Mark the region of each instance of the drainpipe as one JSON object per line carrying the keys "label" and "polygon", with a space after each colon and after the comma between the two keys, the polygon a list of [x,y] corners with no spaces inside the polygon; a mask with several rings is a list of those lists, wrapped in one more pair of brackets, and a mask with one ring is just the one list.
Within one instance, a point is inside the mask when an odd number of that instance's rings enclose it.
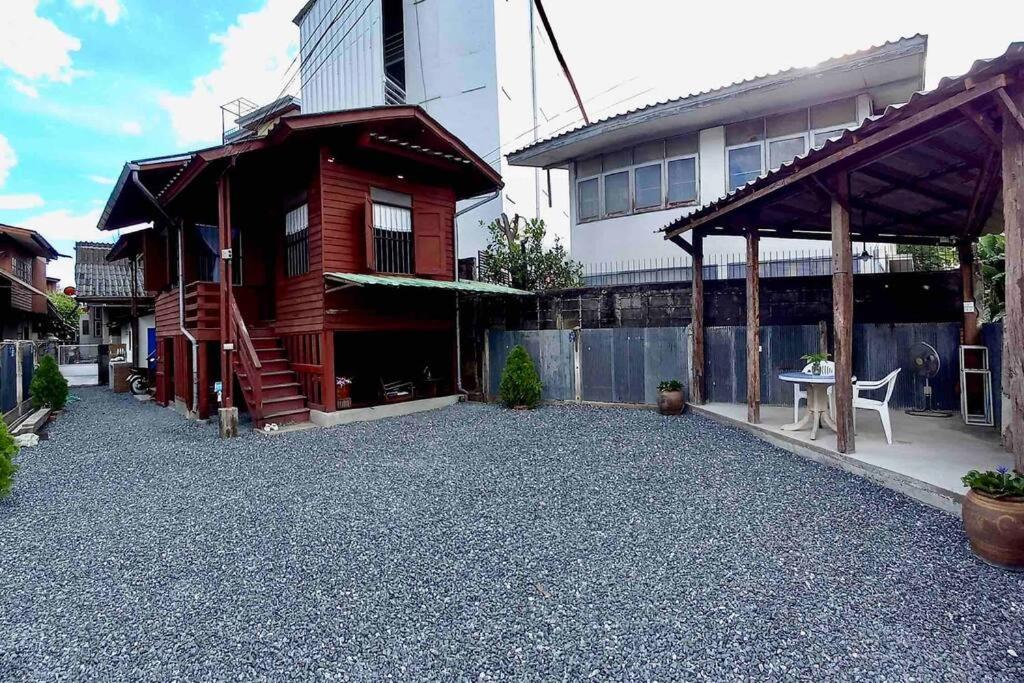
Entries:
{"label": "drainpipe", "polygon": [[[179,276],[178,280],[179,298],[179,328],[182,334],[190,341],[192,353],[192,382],[193,390],[192,394],[193,402],[189,412],[197,413],[198,391],[198,354],[197,341],[193,335],[186,329],[184,315],[184,274],[183,245],[184,223],[178,220],[178,264]],[[176,223],[144,184],[140,181],[138,166],[132,166],[131,181],[153,206],[168,225],[172,225]]]}
{"label": "drainpipe", "polygon": [[[184,257],[183,243],[184,239],[184,221],[178,224],[178,233],[179,307],[179,328],[181,332],[190,342],[192,359],[192,405],[189,410],[193,413],[197,413],[199,383],[198,372],[198,353],[197,340],[187,329],[185,323],[185,308]],[[222,311],[222,315],[226,313]]]}
{"label": "drainpipe", "polygon": [[[461,352],[461,322],[460,295],[456,291],[455,298],[455,330],[456,352],[456,392],[468,399],[468,392],[462,387]],[[483,205],[500,196],[500,189],[481,200],[456,212],[453,218],[454,240],[454,281],[459,282],[458,254],[459,250],[459,236],[457,222],[458,217]]]}

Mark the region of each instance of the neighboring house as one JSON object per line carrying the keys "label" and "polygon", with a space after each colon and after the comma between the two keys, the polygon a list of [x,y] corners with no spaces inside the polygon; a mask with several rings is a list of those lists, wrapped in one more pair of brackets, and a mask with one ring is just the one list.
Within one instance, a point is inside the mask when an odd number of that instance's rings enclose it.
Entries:
{"label": "neighboring house", "polygon": [[98,344],[124,344],[128,358],[136,365],[144,365],[146,356],[151,350],[148,346],[149,329],[154,328],[153,299],[145,290],[143,273],[137,262],[131,259],[112,261],[107,259],[115,244],[100,242],[75,242],[76,259],[75,266],[76,300],[84,307],[80,322],[79,343],[87,345]]}
{"label": "neighboring house", "polygon": [[479,223],[487,224],[503,212],[545,219],[550,231],[568,240],[569,212],[565,173],[509,167],[503,152],[547,135],[581,116],[531,0],[360,0],[353,2],[310,0],[294,19],[300,30],[302,112],[306,114],[351,108],[404,103],[418,105],[470,147],[502,176],[506,185],[498,197],[472,209],[487,196],[460,202],[458,257],[474,257],[488,245],[488,232]]}
{"label": "neighboring house", "polygon": [[61,256],[43,236],[30,229],[0,224],[0,339],[14,339],[25,340],[42,338],[54,330],[56,318],[46,294],[49,289],[46,271],[48,262],[55,260]]}
{"label": "neighboring house", "polygon": [[[927,36],[916,35],[824,62],[812,67],[788,70],[625,112],[527,146],[508,155],[510,164],[540,169],[568,169],[571,195],[571,257],[587,265],[649,261],[679,257],[680,250],[655,232],[674,219],[690,213],[855,126],[889,106],[906,102],[913,92],[923,89]],[[741,238],[712,237],[703,241],[706,263],[744,252]],[[762,239],[762,252],[830,249],[827,241]],[[721,273],[709,272],[708,277],[727,276],[725,268]]]}
{"label": "neighboring house", "polygon": [[231,420],[232,408],[244,403],[256,425],[313,419],[329,424],[336,409],[335,377],[349,378],[352,403],[367,406],[400,397],[459,393],[461,385],[457,359],[458,306],[455,292],[503,293],[507,289],[476,282],[455,282],[455,201],[497,190],[502,184],[496,171],[417,106],[394,106],[281,117],[263,136],[179,156],[131,162],[124,167],[100,219],[99,228],[107,231],[152,221],[153,227],[119,240],[114,257],[139,258],[144,265],[145,289],[156,292],[156,400],[203,419],[222,407],[221,420]]}

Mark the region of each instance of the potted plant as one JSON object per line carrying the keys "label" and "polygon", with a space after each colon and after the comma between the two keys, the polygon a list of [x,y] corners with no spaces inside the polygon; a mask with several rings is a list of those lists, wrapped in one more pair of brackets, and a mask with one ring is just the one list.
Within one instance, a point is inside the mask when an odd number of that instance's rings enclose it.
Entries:
{"label": "potted plant", "polygon": [[963,524],[973,550],[981,559],[992,565],[1016,571],[1024,571],[1024,475],[1012,472],[1007,467],[1001,467],[996,471],[981,472],[974,469],[962,478],[962,483],[970,489],[962,505]]}
{"label": "potted plant", "polygon": [[823,352],[808,353],[800,358],[808,364],[811,364],[811,374],[816,375],[822,375],[822,368],[821,363],[828,360],[830,356],[830,354]]}
{"label": "potted plant", "polygon": [[677,380],[667,380],[659,383],[658,388],[658,406],[659,412],[663,415],[679,415],[685,410],[685,404],[682,383]]}
{"label": "potted plant", "polygon": [[336,400],[338,409],[345,409],[351,407],[351,391],[352,379],[347,377],[340,376],[336,378]]}

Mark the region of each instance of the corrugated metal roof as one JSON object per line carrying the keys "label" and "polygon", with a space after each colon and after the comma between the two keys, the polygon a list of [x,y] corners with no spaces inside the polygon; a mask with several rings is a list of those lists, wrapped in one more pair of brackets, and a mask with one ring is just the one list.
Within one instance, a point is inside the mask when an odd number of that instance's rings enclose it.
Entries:
{"label": "corrugated metal roof", "polygon": [[943,77],[934,89],[914,93],[906,104],[888,106],[883,113],[866,120],[854,128],[845,130],[840,137],[829,140],[821,147],[813,149],[731,192],[691,213],[677,218],[662,228],[659,232],[666,232],[687,225],[696,220],[707,216],[748,195],[830,156],[864,138],[935,104],[952,94],[963,90],[967,79],[992,76],[1024,62],[1024,42],[1013,42],[1003,54],[993,58],[976,60],[965,74],[954,77]]}
{"label": "corrugated metal roof", "polygon": [[527,151],[580,133],[639,113],[658,108],[668,108],[678,104],[731,94],[732,90],[739,90],[758,84],[795,75],[811,74],[840,66],[845,63],[866,57],[874,53],[915,42],[922,42],[926,47],[928,35],[919,33],[907,37],[903,37],[829,59],[818,64],[808,67],[792,67],[774,72],[736,81],[722,86],[659,101],[637,107],[584,124],[531,143],[509,153],[508,157],[521,154]]}
{"label": "corrugated metal roof", "polygon": [[[105,258],[114,244],[104,242],[76,242],[75,284],[78,298],[130,298],[132,294],[131,271],[127,260],[109,262]],[[136,293],[140,296],[145,296],[142,268],[137,271]]]}
{"label": "corrugated metal roof", "polygon": [[324,279],[345,285],[369,286],[412,287],[438,289],[478,294],[526,296],[532,295],[532,292],[495,284],[470,280],[448,281],[433,280],[411,277],[387,276],[366,274],[329,272],[324,274]]}

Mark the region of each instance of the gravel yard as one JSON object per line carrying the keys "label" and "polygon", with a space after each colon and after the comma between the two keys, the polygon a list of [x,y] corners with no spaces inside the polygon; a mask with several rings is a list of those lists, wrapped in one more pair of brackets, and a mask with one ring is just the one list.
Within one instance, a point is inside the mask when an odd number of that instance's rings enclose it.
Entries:
{"label": "gravel yard", "polygon": [[374,423],[219,441],[214,426],[187,422],[170,411],[96,389],[86,390],[50,430],[50,440],[22,453],[13,497],[0,504],[0,680],[429,679],[590,679],[1023,680],[1024,676],[1024,577],[989,568],[971,556],[957,520],[842,472],[818,466],[700,417],[664,418],[651,411],[565,406],[520,413],[474,404]]}

